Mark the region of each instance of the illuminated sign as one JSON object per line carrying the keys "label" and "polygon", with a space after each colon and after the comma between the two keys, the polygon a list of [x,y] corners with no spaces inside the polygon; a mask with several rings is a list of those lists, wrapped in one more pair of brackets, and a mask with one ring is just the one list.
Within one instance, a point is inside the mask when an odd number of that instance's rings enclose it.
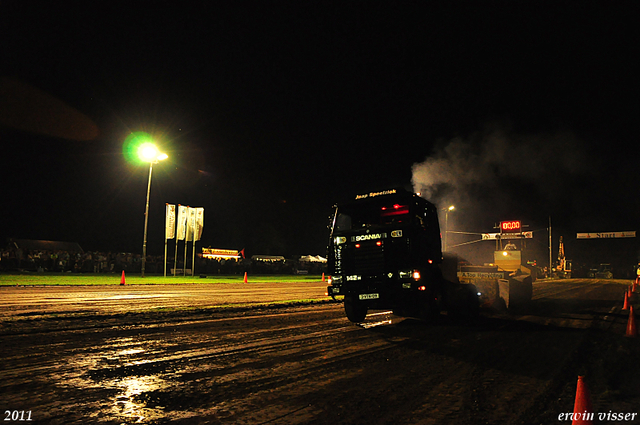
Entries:
{"label": "illuminated sign", "polygon": [[397,192],[396,188],[391,190],[387,190],[379,192],[371,192],[367,194],[358,195],[354,198],[357,200],[369,198],[384,195],[396,194]]}
{"label": "illuminated sign", "polygon": [[520,232],[521,230],[521,221],[517,220],[514,220],[510,221],[505,221],[501,222],[500,227],[502,233],[511,233]]}
{"label": "illuminated sign", "polygon": [[591,233],[577,233],[577,239],[597,239],[620,238],[636,238],[636,231],[627,231],[625,232],[613,232]]}
{"label": "illuminated sign", "polygon": [[504,272],[459,272],[458,275],[459,278],[474,279],[504,279]]}
{"label": "illuminated sign", "polygon": [[372,234],[368,234],[362,235],[352,236],[351,240],[352,242],[356,242],[368,240],[379,239],[386,238],[388,234],[384,233],[376,233]]}
{"label": "illuminated sign", "polygon": [[520,238],[533,239],[533,234],[532,230],[527,232],[509,234],[509,233],[502,234],[498,233],[482,233],[482,240],[496,240],[503,239],[501,240],[512,239],[522,239]]}
{"label": "illuminated sign", "polygon": [[202,257],[212,259],[218,258],[225,259],[229,258],[238,259],[241,257],[239,251],[235,250],[218,249],[210,248],[202,248]]}

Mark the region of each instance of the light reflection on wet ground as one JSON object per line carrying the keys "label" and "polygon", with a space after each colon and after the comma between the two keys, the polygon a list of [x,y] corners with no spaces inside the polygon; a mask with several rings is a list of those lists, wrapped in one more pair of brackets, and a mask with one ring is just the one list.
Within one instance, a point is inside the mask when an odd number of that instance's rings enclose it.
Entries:
{"label": "light reflection on wet ground", "polygon": [[382,311],[384,312],[369,313],[366,317],[364,322],[358,323],[360,327],[367,329],[380,326],[390,325],[394,323],[394,321],[403,320],[393,315],[393,311]]}
{"label": "light reflection on wet ground", "polygon": [[[293,361],[280,368],[264,368],[260,365],[267,359],[290,352],[293,357],[299,350],[298,345],[316,337],[317,326],[311,326],[312,332],[299,332],[310,324],[293,323],[275,328],[283,335],[275,339],[263,330],[244,328],[242,332],[225,334],[222,340],[210,333],[186,334],[174,333],[172,326],[162,332],[146,327],[150,333],[132,336],[131,331],[126,336],[106,338],[99,343],[85,346],[68,357],[69,368],[56,386],[61,387],[69,394],[81,394],[91,390],[95,392],[83,405],[85,418],[90,415],[91,422],[126,423],[164,423],[206,417],[227,418],[235,415],[237,405],[231,409],[226,402],[227,397],[236,397],[246,390],[245,385],[256,385],[258,394],[271,394],[271,381],[291,380],[299,366],[299,362]],[[251,410],[252,400],[245,408]],[[341,323],[345,320],[340,317],[336,320]],[[203,330],[211,326],[202,324]],[[273,416],[282,414],[274,411]],[[358,328],[348,326],[352,331]],[[233,324],[239,321],[230,319]]]}
{"label": "light reflection on wet ground", "polygon": [[91,388],[98,389],[107,399],[100,402],[101,406],[95,406],[95,410],[106,416],[99,419],[123,421],[127,423],[147,423],[166,417],[164,406],[156,404],[150,407],[147,402],[148,394],[159,391],[175,390],[177,385],[171,380],[175,372],[165,373],[154,368],[145,368],[144,366],[155,361],[154,357],[162,354],[158,347],[160,341],[136,341],[136,338],[122,337],[106,340],[101,347],[92,347],[89,352],[78,353],[69,360],[71,366],[82,373],[73,374],[61,382],[65,388],[81,391]]}
{"label": "light reflection on wet ground", "polygon": [[[487,413],[487,423],[505,423],[504,411],[512,411],[513,391],[529,388],[519,400],[536,399],[540,381],[550,376],[547,372],[536,375],[513,374],[511,370],[543,370],[559,352],[573,353],[583,339],[582,333],[553,330],[532,333],[537,342],[522,347],[518,332],[503,332],[504,328],[528,331],[532,327],[512,319],[487,320],[483,331],[456,325],[423,326],[420,321],[403,319],[387,311],[373,311],[358,327],[346,320],[342,305],[326,305],[215,315],[202,311],[168,315],[164,313],[36,319],[3,323],[0,332],[0,392],[6,409],[33,410],[34,423],[56,424],[195,423],[259,424],[413,423],[417,414],[442,412],[437,423],[472,423],[459,415],[461,400],[475,398],[477,387],[462,387],[458,384],[472,373],[491,378],[491,400],[509,400],[495,415]],[[398,422],[378,410],[370,412],[371,407],[413,401],[426,384],[414,376],[429,380],[435,392],[424,400],[425,405]],[[497,371],[494,363],[473,356],[480,343],[483,350],[495,343],[495,358],[510,352],[504,371]],[[398,401],[387,398],[389,384],[400,394]],[[452,389],[445,401],[439,397],[441,385]],[[366,395],[350,392],[350,388],[367,388]],[[605,299],[597,292],[593,299]],[[548,309],[556,315],[554,303]],[[369,420],[357,420],[364,414]],[[426,356],[436,361],[423,361]]]}
{"label": "light reflection on wet ground", "polygon": [[37,287],[0,287],[0,319],[10,317],[78,313],[94,313],[101,314],[128,313],[134,311],[142,311],[159,308],[208,308],[219,305],[278,302],[284,300],[308,299],[325,300],[326,282],[277,282],[242,284],[225,284],[221,285],[203,284],[174,285],[80,286],[59,287],[55,286]]}
{"label": "light reflection on wet ground", "polygon": [[134,376],[121,379],[106,383],[107,386],[114,385],[118,388],[119,393],[116,397],[112,412],[118,416],[123,416],[127,418],[132,419],[136,422],[142,422],[146,419],[156,419],[163,416],[162,410],[162,406],[157,406],[153,409],[146,408],[144,404],[137,401],[140,395],[156,390],[167,387],[167,382],[156,376]]}

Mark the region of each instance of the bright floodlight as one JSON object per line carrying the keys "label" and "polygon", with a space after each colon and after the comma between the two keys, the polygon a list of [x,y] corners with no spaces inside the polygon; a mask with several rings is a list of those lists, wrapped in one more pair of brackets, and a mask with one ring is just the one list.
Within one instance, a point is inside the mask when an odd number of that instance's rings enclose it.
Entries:
{"label": "bright floodlight", "polygon": [[142,143],[138,149],[138,155],[141,160],[147,162],[155,161],[157,158],[159,153],[157,149],[154,144],[148,143]]}
{"label": "bright floodlight", "polygon": [[456,207],[452,205],[448,207],[448,209],[449,211],[453,211],[455,208]]}
{"label": "bright floodlight", "polygon": [[151,143],[144,143],[139,146],[138,151],[138,156],[141,161],[148,162],[153,162],[166,159],[168,158],[168,155],[164,153],[160,153],[155,145]]}

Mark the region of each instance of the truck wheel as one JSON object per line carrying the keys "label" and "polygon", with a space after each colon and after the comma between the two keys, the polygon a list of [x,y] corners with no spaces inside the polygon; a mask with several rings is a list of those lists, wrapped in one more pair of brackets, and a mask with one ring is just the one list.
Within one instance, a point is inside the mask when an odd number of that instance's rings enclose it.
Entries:
{"label": "truck wheel", "polygon": [[356,300],[351,297],[345,297],[344,302],[345,312],[347,317],[351,322],[358,323],[364,321],[367,314],[367,306]]}

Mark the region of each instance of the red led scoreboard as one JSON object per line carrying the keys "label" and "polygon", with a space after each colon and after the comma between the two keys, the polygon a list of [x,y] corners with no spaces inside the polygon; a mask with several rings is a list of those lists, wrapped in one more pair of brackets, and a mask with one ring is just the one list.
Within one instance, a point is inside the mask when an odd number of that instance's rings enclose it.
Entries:
{"label": "red led scoreboard", "polygon": [[512,220],[510,221],[502,221],[500,224],[500,228],[502,233],[520,233],[521,231],[521,221],[519,220]]}

